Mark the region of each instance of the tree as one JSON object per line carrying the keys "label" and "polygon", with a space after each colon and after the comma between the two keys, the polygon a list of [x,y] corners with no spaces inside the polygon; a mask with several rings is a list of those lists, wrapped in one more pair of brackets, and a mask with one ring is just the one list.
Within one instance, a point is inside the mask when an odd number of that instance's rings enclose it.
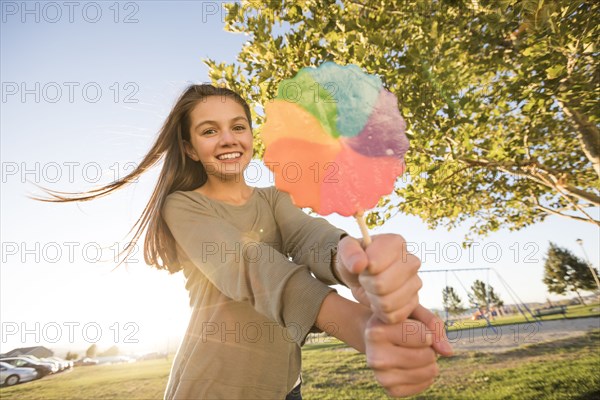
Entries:
{"label": "tree", "polygon": [[472,306],[479,308],[485,306],[489,309],[489,306],[493,304],[498,307],[502,307],[504,303],[496,293],[491,285],[486,285],[483,281],[479,280],[475,280],[471,287],[472,292],[469,295],[469,300]]}
{"label": "tree", "polygon": [[120,353],[118,348],[115,344],[108,349],[100,354],[100,356],[104,357],[109,356],[116,356]]}
{"label": "tree", "polygon": [[462,312],[466,309],[462,305],[462,301],[456,292],[453,287],[447,286],[442,290],[442,296],[444,308],[445,310],[454,315]]}
{"label": "tree", "polygon": [[[226,30],[247,33],[249,37],[233,65],[206,59],[212,81],[238,91],[258,107],[253,115],[257,138],[264,118],[260,109],[275,96],[278,84],[306,66],[315,66],[326,60],[359,65],[364,71],[380,76],[386,87],[398,96],[401,112],[406,119],[411,147],[405,158],[408,166],[405,182],[398,182],[394,195],[383,200],[367,219],[370,226],[380,224],[396,212],[420,216],[433,229],[440,225],[452,228],[465,221],[471,223],[469,234],[484,235],[501,227],[517,230],[555,215],[600,225],[587,209],[600,205],[600,134],[599,71],[600,3],[580,0],[383,0],[376,2],[361,0],[310,0],[285,2],[238,2],[227,4]],[[262,155],[264,145],[257,139],[255,153]]]}
{"label": "tree", "polygon": [[79,356],[77,353],[73,353],[69,351],[66,355],[65,358],[65,360],[76,360],[80,357]]}
{"label": "tree", "polygon": [[547,285],[549,292],[555,293],[563,295],[570,291],[576,292],[581,304],[586,304],[580,294],[580,290],[594,290],[596,287],[595,281],[589,266],[586,262],[575,255],[566,248],[562,248],[551,242],[548,250],[545,262],[543,282]]}
{"label": "tree", "polygon": [[86,357],[93,358],[95,358],[97,353],[97,348],[96,344],[92,344],[86,351]]}

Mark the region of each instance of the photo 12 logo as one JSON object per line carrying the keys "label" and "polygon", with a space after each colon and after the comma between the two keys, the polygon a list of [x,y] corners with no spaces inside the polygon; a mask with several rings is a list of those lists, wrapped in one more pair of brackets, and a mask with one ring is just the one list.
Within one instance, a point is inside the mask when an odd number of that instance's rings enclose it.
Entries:
{"label": "photo 12 logo", "polygon": [[[104,179],[110,180],[113,182],[121,179],[128,175],[136,169],[138,165],[133,162],[127,162],[123,163],[115,162],[107,168],[96,162],[92,161],[83,163],[75,161],[65,161],[61,163],[52,161],[44,163],[38,162],[29,163],[23,162],[6,161],[1,163],[1,182],[5,183],[17,181],[24,184],[28,182],[51,184],[62,182],[67,182],[71,184],[80,182],[89,183],[97,183]],[[137,183],[138,179],[136,178],[132,183]]]}
{"label": "photo 12 logo", "polygon": [[130,253],[123,259],[127,263],[137,263],[141,261],[136,257],[140,249],[138,244],[116,242],[109,246],[103,246],[96,242],[48,242],[44,243],[40,242],[17,242],[5,241],[1,243],[2,255],[1,259],[3,264],[12,263],[20,263],[24,264],[33,262],[37,264],[43,261],[50,264],[63,263],[68,263],[72,264],[81,262],[92,263],[98,263],[119,262],[120,255],[126,250],[131,248]]}
{"label": "photo 12 logo", "polygon": [[119,323],[121,322],[114,322],[104,325],[97,322],[67,322],[62,323],[54,322],[47,322],[43,323],[39,322],[30,323],[22,322],[2,322],[1,327],[1,343],[5,344],[11,340],[17,339],[24,343],[54,343],[63,342],[74,343],[79,341],[83,341],[89,343],[97,343],[108,335],[114,343],[139,343],[139,339],[135,337],[139,331],[139,327],[137,323],[131,322]]}
{"label": "photo 12 logo", "polygon": [[139,103],[139,99],[135,96],[139,93],[139,85],[135,82],[113,82],[109,85],[93,81],[83,82],[67,81],[69,82],[14,82],[8,81],[2,83],[2,103],[18,102],[23,103],[31,102],[40,103],[74,103],[78,102],[93,103],[97,103],[104,99],[116,103]]}
{"label": "photo 12 logo", "polygon": [[94,24],[104,20],[116,23],[124,23],[128,24],[139,23],[138,14],[140,10],[140,5],[136,2],[89,2],[67,1],[62,2],[32,1],[3,1],[1,6],[2,16],[2,23],[46,23],[50,24],[65,23],[89,23]]}

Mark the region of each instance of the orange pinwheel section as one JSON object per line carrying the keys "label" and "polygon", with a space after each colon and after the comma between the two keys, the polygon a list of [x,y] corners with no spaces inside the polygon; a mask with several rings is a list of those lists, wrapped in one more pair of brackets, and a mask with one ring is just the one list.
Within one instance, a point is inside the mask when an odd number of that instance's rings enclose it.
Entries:
{"label": "orange pinwheel section", "polygon": [[332,137],[324,130],[319,121],[313,115],[297,104],[289,101],[281,100],[276,100],[266,105],[265,110],[268,117],[261,130],[261,136],[264,142],[267,147],[279,139],[283,138],[290,139],[296,139],[308,142],[321,144],[327,146],[331,146],[340,149],[340,145],[336,139]]}
{"label": "orange pinwheel section", "polygon": [[264,154],[264,163],[274,173],[276,188],[289,193],[294,204],[303,207],[309,207],[320,213],[323,196],[321,192],[324,180],[333,179],[331,175],[335,167],[333,162],[340,148],[340,144],[336,142],[328,145],[313,143],[300,139],[286,137],[277,140],[269,145]]}
{"label": "orange pinwheel section", "polygon": [[[320,208],[316,210],[319,214],[328,215],[334,212],[344,216],[352,216],[358,211],[366,210],[375,207],[381,197],[392,192],[396,178],[404,172],[405,166],[404,161],[395,157],[367,157],[356,152],[344,144],[342,151],[338,153],[334,161],[337,171],[329,181],[324,181],[321,187],[321,201]],[[304,190],[296,187],[295,191]]]}

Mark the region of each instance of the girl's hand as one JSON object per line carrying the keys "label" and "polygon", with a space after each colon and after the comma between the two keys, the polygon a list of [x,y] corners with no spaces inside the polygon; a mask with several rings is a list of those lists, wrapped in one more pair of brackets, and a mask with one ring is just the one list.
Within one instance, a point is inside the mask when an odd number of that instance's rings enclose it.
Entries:
{"label": "girl's hand", "polygon": [[418,291],[422,286],[422,282],[417,273],[421,263],[417,257],[407,252],[405,239],[401,236],[394,234],[373,235],[371,244],[364,250],[358,240],[349,236],[344,237],[338,244],[336,271],[340,277],[351,290],[355,298],[364,305],[370,306],[373,312],[381,321],[391,324],[405,320],[419,304]]}
{"label": "girl's hand", "polygon": [[352,271],[366,268],[367,258],[365,251],[358,240],[347,235],[339,241],[335,265],[335,271],[340,280],[350,289],[353,296],[357,301],[367,307],[372,307],[365,290],[361,285],[359,281],[359,274]]}
{"label": "girl's hand", "polygon": [[[430,331],[424,323],[415,319],[411,319],[392,325],[383,323],[373,316],[368,322],[365,332],[365,340],[367,363],[373,370],[377,380],[383,387],[388,395],[392,397],[401,397],[413,395],[426,390],[434,381],[439,372],[436,353],[433,347],[436,341],[436,333]],[[451,355],[451,349],[448,348],[444,355]]]}

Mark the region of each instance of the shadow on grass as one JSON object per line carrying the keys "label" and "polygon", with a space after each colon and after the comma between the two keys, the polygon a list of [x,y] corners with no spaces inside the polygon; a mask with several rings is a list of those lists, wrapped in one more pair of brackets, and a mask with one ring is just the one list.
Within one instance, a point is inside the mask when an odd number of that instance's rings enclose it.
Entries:
{"label": "shadow on grass", "polygon": [[591,348],[596,347],[600,349],[600,330],[592,330],[584,335],[526,345],[499,353],[471,351],[457,354],[450,358],[441,358],[440,362],[452,362],[460,360],[483,361],[493,363],[499,363],[507,360],[543,356],[558,356],[561,354],[570,353],[587,348]]}

